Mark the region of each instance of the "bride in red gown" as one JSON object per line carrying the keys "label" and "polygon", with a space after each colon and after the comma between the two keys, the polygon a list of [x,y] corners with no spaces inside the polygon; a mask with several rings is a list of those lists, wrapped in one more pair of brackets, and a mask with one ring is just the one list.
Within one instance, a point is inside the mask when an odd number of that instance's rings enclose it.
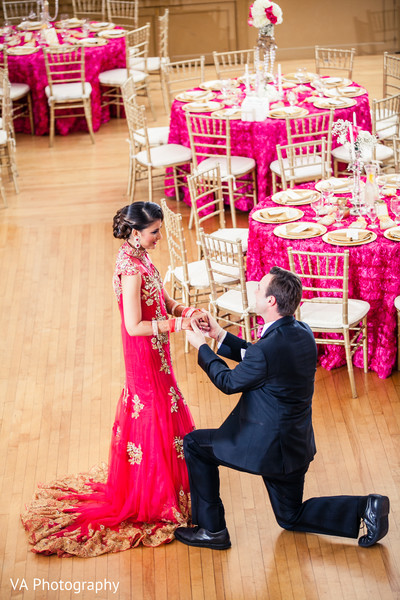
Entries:
{"label": "bride in red gown", "polygon": [[[125,550],[138,545],[156,546],[174,539],[174,529],[190,522],[190,503],[188,477],[183,452],[183,436],[194,429],[192,417],[179,389],[172,369],[169,340],[170,331],[190,328],[190,316],[201,316],[198,311],[184,307],[169,297],[165,290],[159,273],[146,252],[153,248],[161,237],[162,211],[156,203],[136,202],[120,210],[114,218],[114,236],[125,240],[118,253],[113,281],[122,320],[121,328],[126,372],[125,385],[118,403],[112,433],[108,468],[104,466],[40,486],[21,518],[36,553],[86,557]],[[168,320],[167,312],[175,317]]]}

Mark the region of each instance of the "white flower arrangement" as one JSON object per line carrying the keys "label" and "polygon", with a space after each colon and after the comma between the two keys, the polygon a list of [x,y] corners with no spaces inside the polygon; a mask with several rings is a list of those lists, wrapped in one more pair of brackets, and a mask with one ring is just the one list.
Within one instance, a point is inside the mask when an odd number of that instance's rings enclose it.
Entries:
{"label": "white flower arrangement", "polygon": [[351,157],[355,158],[354,154],[358,154],[361,159],[365,161],[371,160],[373,148],[377,143],[377,137],[369,132],[364,130],[346,120],[340,119],[334,123],[332,130],[332,135],[337,136],[338,142],[343,145],[350,148]]}
{"label": "white flower arrangement", "polygon": [[262,28],[268,25],[272,25],[281,24],[283,21],[283,14],[279,5],[269,0],[255,0],[249,9],[249,15],[248,24],[257,28]]}

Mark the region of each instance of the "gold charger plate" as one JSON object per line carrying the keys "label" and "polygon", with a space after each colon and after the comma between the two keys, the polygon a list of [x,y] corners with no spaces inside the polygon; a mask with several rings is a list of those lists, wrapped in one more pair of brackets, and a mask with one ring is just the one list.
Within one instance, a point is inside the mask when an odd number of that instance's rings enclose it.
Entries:
{"label": "gold charger plate", "polygon": [[54,25],[59,29],[72,29],[81,27],[84,23],[84,20],[75,18],[70,18],[72,19],[67,19],[64,21],[57,21]]}
{"label": "gold charger plate", "polygon": [[20,56],[29,55],[38,52],[40,48],[39,47],[29,46],[17,46],[15,47],[9,47],[7,50],[7,54],[16,56]]}
{"label": "gold charger plate", "polygon": [[[222,90],[223,85],[221,80],[209,80],[211,81],[206,81],[201,83],[199,86],[202,90],[210,91],[214,91],[218,92]],[[230,80],[232,88],[233,87],[238,87],[240,81],[232,79]]]}
{"label": "gold charger plate", "polygon": [[[327,230],[327,228],[319,223],[307,222],[300,222],[286,225],[287,224],[278,225],[272,232],[277,236],[286,239],[308,239],[320,236],[324,234]],[[303,225],[308,227],[302,231],[296,232],[296,229]]]}
{"label": "gold charger plate", "polygon": [[94,47],[103,46],[107,44],[108,43],[107,39],[96,37],[92,37],[94,38],[85,38],[74,41],[78,44],[87,47]]}
{"label": "gold charger plate", "polygon": [[312,103],[316,108],[327,109],[339,109],[348,108],[356,105],[357,101],[354,99],[348,98],[341,96],[336,96],[333,98],[319,98],[315,99]]}
{"label": "gold charger plate", "polygon": [[400,189],[400,174],[393,173],[385,176],[378,176],[376,179],[378,184],[382,181],[382,177],[386,177],[386,183],[385,187],[393,187],[396,189]]}
{"label": "gold charger plate", "polygon": [[328,76],[326,77],[321,77],[321,80],[324,86],[329,87],[333,87],[333,88],[349,86],[353,83],[350,79],[346,78],[338,77],[332,77]]}
{"label": "gold charger plate", "polygon": [[235,109],[235,112],[232,112],[233,109],[229,108],[223,108],[223,109],[213,112],[211,116],[218,118],[223,118],[231,120],[240,120],[241,118],[241,109]]}
{"label": "gold charger plate", "polygon": [[284,119],[288,117],[293,119],[302,117],[308,114],[310,112],[306,108],[300,107],[293,107],[299,109],[295,112],[290,112],[284,109],[291,108],[291,107],[278,107],[270,110],[267,116],[270,118],[279,119]]}
{"label": "gold charger plate", "polygon": [[[253,219],[258,222],[270,224],[277,223],[286,223],[298,220],[304,216],[304,212],[298,209],[287,206],[289,207],[280,209],[277,207],[272,207],[256,210],[252,215]],[[276,211],[280,210],[280,212]]]}
{"label": "gold charger plate", "polygon": [[207,102],[193,102],[185,104],[182,108],[187,111],[192,112],[204,113],[207,112],[213,112],[221,108],[222,108],[223,104],[213,101]]}
{"label": "gold charger plate", "polygon": [[[350,178],[338,178],[332,177],[325,180],[318,181],[315,185],[315,190],[322,191],[324,188],[324,184],[328,182],[332,184],[334,193],[339,194],[351,193],[353,186],[353,178],[349,177]],[[364,182],[359,182],[363,185],[364,185]]]}
{"label": "gold charger plate", "polygon": [[335,231],[331,231],[327,233],[323,236],[323,240],[327,243],[332,245],[343,246],[357,246],[367,244],[372,242],[376,240],[377,234],[371,231],[353,228],[353,232],[357,231],[360,238],[355,240],[348,238],[346,233],[349,229],[339,229]]}
{"label": "gold charger plate", "polygon": [[100,31],[98,34],[99,37],[103,37],[107,39],[116,39],[120,38],[125,37],[126,31],[125,29],[109,29],[111,30],[105,29],[107,30]]}
{"label": "gold charger plate", "polygon": [[282,77],[283,80],[286,80],[290,82],[295,82],[296,84],[300,84],[309,83],[318,76],[317,75],[313,73],[308,72],[303,75],[300,79],[296,73],[292,73],[284,74]]}
{"label": "gold charger plate", "polygon": [[[389,229],[388,229],[383,232],[385,238],[389,239],[391,241],[400,242],[400,226],[396,226]],[[393,235],[392,232],[393,232],[396,231],[397,235]]]}
{"label": "gold charger plate", "polygon": [[42,23],[38,21],[22,21],[17,27],[17,29],[25,31],[36,31],[41,29],[42,25]]}
{"label": "gold charger plate", "polygon": [[[275,203],[280,205],[291,206],[297,206],[301,205],[310,204],[316,201],[320,198],[320,192],[313,190],[305,190],[297,189],[295,190],[291,190],[281,191],[276,193],[272,195],[271,200]],[[288,191],[295,192],[299,197],[299,199],[293,199],[288,195]]]}
{"label": "gold charger plate", "polygon": [[110,30],[115,28],[115,24],[110,22],[91,22],[89,25],[89,30],[92,32],[98,32],[104,30]]}
{"label": "gold charger plate", "polygon": [[194,90],[192,91],[182,92],[175,97],[177,101],[184,102],[196,102],[212,100],[215,96],[215,94],[211,92],[199,90]]}
{"label": "gold charger plate", "polygon": [[325,96],[330,97],[337,97],[335,96],[342,97],[353,98],[361,96],[367,94],[367,90],[366,89],[354,86],[335,88],[331,90],[327,90],[325,93]]}

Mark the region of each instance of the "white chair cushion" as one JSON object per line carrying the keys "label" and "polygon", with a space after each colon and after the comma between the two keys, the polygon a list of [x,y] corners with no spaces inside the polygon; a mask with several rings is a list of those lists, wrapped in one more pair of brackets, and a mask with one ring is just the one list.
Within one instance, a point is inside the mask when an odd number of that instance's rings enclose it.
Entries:
{"label": "white chair cushion", "polygon": [[[255,168],[256,164],[254,159],[245,157],[231,156],[231,163],[232,175],[239,176],[248,172]],[[221,176],[222,180],[228,175],[227,166],[227,159],[222,156],[217,156],[214,158],[207,158],[198,165],[198,172],[202,173],[210,169],[216,168],[220,164]]]}
{"label": "white chair cushion", "polygon": [[[168,142],[169,132],[169,126],[163,127],[149,127],[147,130],[150,146],[157,146],[169,143]],[[144,144],[145,140],[143,136],[144,132],[144,129],[139,129],[134,133],[134,137],[137,143]]]}
{"label": "white chair cushion", "polygon": [[[321,157],[318,156],[308,159],[305,157],[296,159],[294,171],[294,179],[307,178],[307,177],[311,178],[322,175]],[[289,167],[289,162],[287,158],[283,158],[283,163],[286,179],[293,179]],[[280,165],[277,159],[270,164],[270,170],[277,174],[281,175]]]}
{"label": "white chair cushion", "polygon": [[[128,73],[126,68],[121,68],[105,71],[99,74],[99,79],[100,83],[106,85],[110,85],[121,86],[128,78]],[[143,81],[147,78],[147,74],[142,71],[138,71],[134,70],[129,72],[131,77],[132,75],[134,83],[138,83]]]}
{"label": "white chair cushion", "polygon": [[[304,302],[301,307],[301,320],[308,324],[312,328],[322,328],[331,329],[343,327],[342,316],[342,304],[336,304],[309,302]],[[348,299],[348,318],[349,324],[357,324],[368,313],[370,306],[367,302],[360,300],[356,300]]]}
{"label": "white chair cushion", "polygon": [[[339,146],[332,151],[332,156],[336,159],[342,162],[351,162],[350,149],[346,146]],[[376,154],[376,159],[384,161],[392,157],[394,153],[393,148],[387,147],[382,144],[378,144],[375,148]]]}
{"label": "white chair cushion", "polygon": [[2,128],[0,131],[0,145],[4,145],[7,141],[8,137],[6,131],[5,132]]}
{"label": "white chair cushion", "polygon": [[10,93],[11,100],[17,100],[25,96],[30,90],[30,88],[28,84],[22,83],[11,83],[10,86],[11,86]]}
{"label": "white chair cushion", "polygon": [[211,234],[212,237],[216,237],[222,239],[233,242],[240,241],[241,243],[243,252],[246,253],[248,245],[248,236],[249,230],[246,228],[226,228],[224,229],[219,229]]}
{"label": "white chair cushion", "polygon": [[[147,57],[147,71],[148,73],[159,71],[161,67],[161,64],[166,62],[165,58],[161,59],[158,57]],[[132,56],[129,61],[130,67],[139,70],[145,70],[145,60],[142,58],[136,58]]]}
{"label": "white chair cushion", "polygon": [[[161,146],[150,148],[151,166],[158,168],[167,167],[176,164],[183,164],[191,161],[191,150],[184,146],[177,144],[166,144]],[[138,153],[135,158],[142,164],[148,166],[147,154],[145,150]]]}
{"label": "white chair cushion", "polygon": [[394,304],[396,309],[400,311],[400,296],[397,296],[395,299]]}
{"label": "white chair cushion", "polygon": [[50,95],[50,87],[46,85],[45,93],[49,101],[55,100],[57,102],[72,100],[78,100],[81,98],[89,98],[91,94],[92,90],[91,84],[85,81],[84,88],[84,94],[82,94],[82,87],[81,83],[75,83],[57,84],[53,85],[53,96]]}
{"label": "white chair cushion", "polygon": [[[209,288],[209,283],[205,261],[202,260],[194,262],[188,264],[189,284],[194,287],[201,288]],[[225,276],[215,273],[214,276],[216,283],[221,284],[228,283],[238,278],[239,272],[236,267],[226,269],[232,274]],[[181,282],[183,281],[183,267],[177,267],[173,273],[177,280]]]}
{"label": "white chair cushion", "polygon": [[[220,296],[219,295],[217,302],[218,307],[238,314],[242,314],[243,312],[242,296],[240,291],[234,290],[229,290]],[[250,281],[246,283],[249,308],[247,309],[252,313],[256,312],[255,302],[256,304],[255,292],[258,286],[258,282]]]}

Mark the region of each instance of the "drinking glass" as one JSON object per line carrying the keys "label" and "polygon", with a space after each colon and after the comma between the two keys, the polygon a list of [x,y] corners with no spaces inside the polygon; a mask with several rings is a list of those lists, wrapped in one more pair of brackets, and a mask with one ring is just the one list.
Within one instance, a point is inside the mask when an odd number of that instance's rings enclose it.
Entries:
{"label": "drinking glass", "polygon": [[396,217],[396,224],[400,224],[400,197],[395,196],[391,198],[390,205],[392,211]]}
{"label": "drinking glass", "polygon": [[89,34],[90,30],[89,23],[87,19],[84,19],[82,25],[82,32],[86,38]]}
{"label": "drinking glass", "polygon": [[289,90],[286,97],[287,97],[287,101],[288,101],[291,107],[293,107],[297,104],[298,98],[297,93],[295,90],[291,89],[292,90]]}
{"label": "drinking glass", "polygon": [[301,68],[297,68],[295,75],[296,78],[299,82],[301,84],[305,82],[307,78],[307,72],[305,68],[299,67]]}
{"label": "drinking glass", "polygon": [[338,198],[337,200],[335,218],[336,218],[336,222],[333,227],[341,227],[343,218],[347,209],[347,205],[346,207],[347,202],[346,198]]}
{"label": "drinking glass", "polygon": [[324,181],[322,186],[321,187],[321,193],[323,197],[325,205],[328,206],[332,205],[333,198],[334,194],[334,188],[332,184],[328,181]]}
{"label": "drinking glass", "polygon": [[317,221],[319,220],[321,216],[321,212],[324,206],[324,199],[322,195],[321,193],[317,201],[311,203],[311,206],[314,211],[316,215],[316,216],[312,219]]}
{"label": "drinking glass", "polygon": [[379,191],[379,197],[382,198],[383,196],[383,191],[387,183],[387,176],[385,175],[379,175],[376,179]]}
{"label": "drinking glass", "polygon": [[67,32],[67,24],[69,17],[69,15],[65,13],[64,13],[60,15],[60,22],[61,30],[60,34],[63,42]]}
{"label": "drinking glass", "polygon": [[370,228],[377,228],[376,220],[377,218],[376,203],[371,203],[373,204],[368,204],[366,208],[367,210],[367,216],[369,217],[370,221]]}

